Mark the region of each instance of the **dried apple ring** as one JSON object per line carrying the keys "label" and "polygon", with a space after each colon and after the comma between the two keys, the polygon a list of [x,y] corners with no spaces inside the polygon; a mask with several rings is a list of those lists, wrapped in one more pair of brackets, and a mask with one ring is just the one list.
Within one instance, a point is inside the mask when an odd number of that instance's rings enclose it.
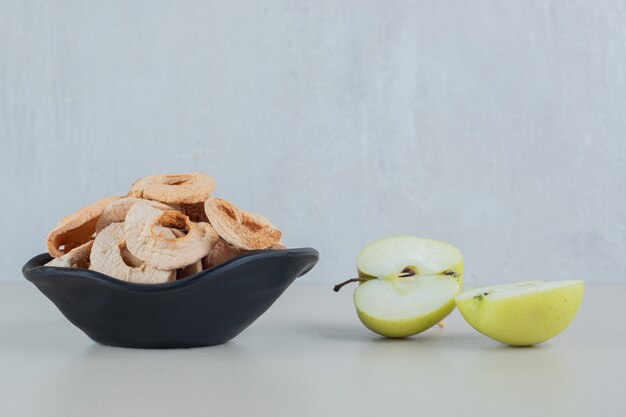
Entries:
{"label": "dried apple ring", "polygon": [[58,257],[87,242],[93,239],[97,221],[107,205],[123,197],[113,196],[98,201],[60,220],[55,228],[48,234],[46,243],[49,254],[54,257]]}
{"label": "dried apple ring", "polygon": [[190,174],[169,174],[155,175],[142,178],[135,182],[132,186],[129,194],[135,197],[159,201],[166,203],[179,203],[190,204],[202,202],[208,198],[214,187],[214,179],[203,173],[192,173]]}
{"label": "dried apple ring", "polygon": [[149,200],[132,197],[125,197],[114,201],[105,207],[95,226],[96,233],[99,232],[111,223],[122,222],[125,220],[126,215],[132,206],[133,205],[139,202],[143,202],[157,209],[165,211],[166,210],[176,210],[179,208],[174,205],[170,205],[156,201]]}
{"label": "dried apple ring", "polygon": [[90,269],[106,274],[124,281],[135,283],[161,283],[174,280],[176,276],[176,271],[156,269],[150,266],[145,262],[134,256],[127,250],[124,235],[124,223],[111,223],[106,227],[97,235],[93,245],[90,257],[91,261]]}
{"label": "dried apple ring", "polygon": [[280,240],[281,232],[276,228],[263,216],[248,212],[239,209],[231,203],[221,198],[210,198],[205,203],[205,211],[211,224],[222,239],[234,246],[241,249],[248,250],[256,250],[268,248]]}
{"label": "dried apple ring", "polygon": [[90,253],[94,241],[92,240],[71,250],[67,253],[46,263],[45,266],[63,267],[70,268],[81,268],[88,269],[90,265]]}
{"label": "dried apple ring", "polygon": [[[177,211],[163,211],[156,209],[145,203],[135,203],[127,213],[124,229],[127,246],[130,252],[147,263],[154,268],[171,270],[182,268],[196,262],[207,255],[217,241],[219,237],[209,223],[192,223],[188,217]],[[168,228],[174,233],[174,237],[163,235],[163,228]]]}
{"label": "dried apple ring", "polygon": [[[265,217],[257,213],[250,212],[241,210],[249,216],[253,217],[256,221],[260,222],[275,228],[269,220]],[[281,250],[286,249],[286,246],[279,240],[274,243],[266,249],[277,250]]]}

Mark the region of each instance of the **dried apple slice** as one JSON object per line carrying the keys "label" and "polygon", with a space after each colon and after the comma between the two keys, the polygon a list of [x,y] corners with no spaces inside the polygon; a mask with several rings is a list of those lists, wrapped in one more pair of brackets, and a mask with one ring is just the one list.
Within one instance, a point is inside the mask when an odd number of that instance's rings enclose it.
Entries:
{"label": "dried apple slice", "polygon": [[131,186],[130,195],[139,198],[154,200],[166,203],[173,203],[190,204],[203,202],[208,198],[214,187],[214,179],[202,172],[187,174],[172,174],[154,175],[142,178],[137,181]]}
{"label": "dried apple slice", "polygon": [[222,239],[234,246],[241,249],[248,250],[252,250],[267,249],[279,241],[282,233],[276,228],[263,216],[248,212],[239,209],[231,203],[221,198],[210,198],[205,203],[205,211],[211,224]]}
{"label": "dried apple slice", "polygon": [[71,250],[65,254],[48,262],[45,266],[63,267],[70,268],[81,268],[88,269],[90,265],[90,253],[94,241],[92,240]]}
{"label": "dried apple slice", "polygon": [[61,219],[55,228],[48,234],[46,243],[49,254],[54,257],[58,257],[87,242],[93,239],[96,228],[96,223],[106,207],[111,203],[121,198],[120,196],[114,196],[105,198],[85,207],[74,213]]}
{"label": "dried apple slice", "polygon": [[[182,268],[196,262],[207,255],[220,237],[208,223],[195,223],[190,221],[188,217],[177,211],[163,211],[156,209],[145,203],[135,203],[127,213],[124,229],[124,233],[129,251],[139,258],[145,260],[147,264],[155,268],[168,270]],[[157,228],[166,228],[177,231],[173,237],[163,236],[162,229]],[[175,236],[178,232],[180,237]]]}
{"label": "dried apple slice", "polygon": [[157,209],[165,211],[166,210],[177,210],[178,206],[163,203],[156,201],[149,200],[132,197],[125,197],[112,202],[106,206],[98,220],[95,228],[97,233],[112,223],[120,222],[124,222],[128,212],[133,205],[139,202],[143,202]]}
{"label": "dried apple slice", "polygon": [[94,241],[90,257],[91,263],[90,269],[100,272],[127,282],[138,283],[161,283],[174,280],[176,276],[176,271],[153,268],[145,262],[134,256],[127,249],[124,234],[124,223],[112,223],[105,228],[99,233]]}

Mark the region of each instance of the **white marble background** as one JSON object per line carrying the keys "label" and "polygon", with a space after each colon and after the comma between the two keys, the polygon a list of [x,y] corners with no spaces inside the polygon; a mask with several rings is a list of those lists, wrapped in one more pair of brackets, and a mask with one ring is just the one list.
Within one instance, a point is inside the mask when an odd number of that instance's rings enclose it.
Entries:
{"label": "white marble background", "polygon": [[585,278],[588,282],[626,282],[626,14],[624,1],[362,1],[50,1],[0,1],[0,166],[3,203],[0,281],[22,281],[20,266],[31,256],[44,250],[44,236],[59,218],[102,196],[123,193],[134,179],[152,173],[204,170],[216,178],[216,194],[270,217],[284,232],[284,241],[291,246],[313,246],[321,252],[320,264],[305,279],[332,282],[352,276],[355,256],[364,243],[387,234],[412,234],[441,239],[457,245],[465,255],[468,284],[517,280]]}

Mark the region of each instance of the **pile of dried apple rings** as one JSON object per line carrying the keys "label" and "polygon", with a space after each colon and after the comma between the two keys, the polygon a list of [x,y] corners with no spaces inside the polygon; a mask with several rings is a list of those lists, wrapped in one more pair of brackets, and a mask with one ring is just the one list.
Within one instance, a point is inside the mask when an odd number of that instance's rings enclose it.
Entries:
{"label": "pile of dried apple rings", "polygon": [[250,251],[268,249],[273,250],[285,248],[280,241],[281,232],[263,216],[240,209],[224,199],[211,197],[215,180],[203,173],[186,174],[167,174],[144,177],[133,183],[128,195],[104,198],[60,220],[57,226],[49,233],[46,243],[49,254],[55,258],[47,266],[91,269],[125,281],[136,283],[161,283],[184,278]]}

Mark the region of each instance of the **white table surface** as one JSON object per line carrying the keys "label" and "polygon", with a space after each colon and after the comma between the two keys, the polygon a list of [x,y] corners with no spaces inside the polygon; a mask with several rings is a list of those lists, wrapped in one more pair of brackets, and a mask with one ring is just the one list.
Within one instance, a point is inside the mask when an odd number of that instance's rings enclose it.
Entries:
{"label": "white table surface", "polygon": [[433,329],[407,340],[387,340],[370,333],[357,319],[351,299],[351,287],[336,295],[329,284],[296,283],[254,324],[229,343],[216,347],[172,350],[147,350],[107,347],[96,344],[69,323],[35,287],[27,283],[0,285],[0,416],[294,416],[443,416],[622,416],[626,378],[626,316],[621,302],[626,298],[626,285],[587,286],[582,308],[573,324],[562,335],[540,346],[529,348],[509,348],[487,339],[470,328],[455,310],[446,321],[446,329]]}

